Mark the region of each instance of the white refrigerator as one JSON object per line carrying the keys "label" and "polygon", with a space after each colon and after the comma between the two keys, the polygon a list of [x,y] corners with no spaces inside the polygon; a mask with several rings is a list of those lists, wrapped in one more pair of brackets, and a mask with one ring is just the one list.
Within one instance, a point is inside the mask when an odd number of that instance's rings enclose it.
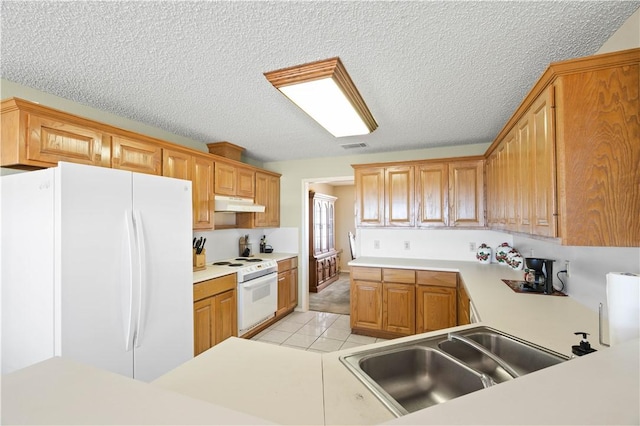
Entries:
{"label": "white refrigerator", "polygon": [[54,168],[0,177],[1,266],[2,374],[8,373],[54,356],[66,357],[143,381],[151,381],[193,357],[192,228],[191,182],[177,179],[61,162]]}

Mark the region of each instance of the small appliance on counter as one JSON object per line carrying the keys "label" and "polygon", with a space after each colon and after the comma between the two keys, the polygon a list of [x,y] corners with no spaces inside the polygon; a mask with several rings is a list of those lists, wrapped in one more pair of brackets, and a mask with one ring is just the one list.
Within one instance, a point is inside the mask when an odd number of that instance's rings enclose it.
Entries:
{"label": "small appliance on counter", "polygon": [[239,238],[239,256],[245,257],[249,257],[253,255],[252,244],[249,240],[249,235],[247,234]]}
{"label": "small appliance on counter", "polygon": [[553,263],[556,260],[539,258],[525,258],[526,265],[529,270],[526,276],[526,283],[523,283],[522,288],[525,291],[548,294],[553,294],[554,290],[553,283]]}

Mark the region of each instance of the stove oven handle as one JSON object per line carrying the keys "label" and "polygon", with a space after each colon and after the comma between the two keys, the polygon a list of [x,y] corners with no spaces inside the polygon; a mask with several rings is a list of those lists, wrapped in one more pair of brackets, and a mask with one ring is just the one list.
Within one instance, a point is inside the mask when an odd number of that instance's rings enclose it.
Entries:
{"label": "stove oven handle", "polygon": [[259,287],[266,285],[269,285],[272,280],[276,279],[277,275],[278,274],[274,272],[274,273],[261,277],[242,283],[241,283],[243,288],[246,289],[251,289]]}

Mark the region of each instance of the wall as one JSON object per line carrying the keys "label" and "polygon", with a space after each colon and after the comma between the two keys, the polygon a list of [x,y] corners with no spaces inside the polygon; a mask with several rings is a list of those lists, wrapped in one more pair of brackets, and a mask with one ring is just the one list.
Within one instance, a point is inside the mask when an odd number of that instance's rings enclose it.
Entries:
{"label": "wall", "polygon": [[640,47],[640,7],[636,12],[629,17],[625,22],[602,46],[596,53],[599,54]]}
{"label": "wall", "polygon": [[334,186],[334,195],[338,198],[336,202],[335,209],[336,239],[336,249],[342,250],[340,266],[342,271],[349,272],[348,262],[352,260],[351,258],[348,235],[348,232],[356,233],[355,226],[354,212],[355,198],[355,185]]}
{"label": "wall", "polygon": [[192,148],[199,151],[208,152],[208,149],[205,143],[197,141],[167,132],[156,127],[151,126],[93,108],[44,92],[6,80],[1,78],[0,83],[0,99],[4,99],[12,97],[16,97],[30,101],[37,102],[52,108],[61,110],[66,112],[121,128]]}

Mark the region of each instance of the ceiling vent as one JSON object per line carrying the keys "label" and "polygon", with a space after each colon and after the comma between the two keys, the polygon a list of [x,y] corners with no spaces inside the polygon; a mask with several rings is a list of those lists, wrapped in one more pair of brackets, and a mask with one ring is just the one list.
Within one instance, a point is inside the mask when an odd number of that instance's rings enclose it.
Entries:
{"label": "ceiling vent", "polygon": [[365,143],[352,143],[350,144],[346,144],[340,145],[342,148],[347,149],[354,149],[363,148],[369,146]]}

